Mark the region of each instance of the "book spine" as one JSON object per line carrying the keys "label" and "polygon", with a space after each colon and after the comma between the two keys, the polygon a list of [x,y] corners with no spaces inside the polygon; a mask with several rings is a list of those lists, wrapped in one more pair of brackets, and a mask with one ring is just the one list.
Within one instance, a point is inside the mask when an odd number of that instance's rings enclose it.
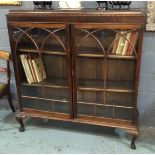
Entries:
{"label": "book spine", "polygon": [[30,53],[28,53],[29,60],[28,58],[28,60],[31,67],[32,74],[34,79],[34,82],[37,82],[37,78],[36,74],[33,63],[32,62],[32,58]]}
{"label": "book spine", "polygon": [[29,57],[27,60],[29,65],[31,74],[32,76],[33,82],[35,82],[34,75],[33,75],[31,63]]}
{"label": "book spine", "polygon": [[28,59],[28,55],[25,55],[26,62],[26,66],[29,78],[32,84],[34,81],[33,76],[31,71],[31,67],[30,67]]}
{"label": "book spine", "polygon": [[[133,55],[134,53],[134,49],[136,46],[138,39],[139,33],[137,32],[136,31],[133,43],[133,46],[131,50],[130,55]],[[133,47],[134,47],[134,48],[133,49]],[[136,51],[135,50],[135,52],[136,52]]]}
{"label": "book spine", "polygon": [[132,32],[132,33],[129,46],[128,45],[127,55],[130,55],[133,43],[134,38],[135,36],[135,32]]}
{"label": "book spine", "polygon": [[[123,36],[121,37],[120,37],[119,41],[116,52],[117,55],[122,55],[122,51],[125,43],[125,38]],[[121,33],[122,35],[126,32],[123,31]]]}
{"label": "book spine", "polygon": [[20,57],[24,70],[28,83],[31,84],[32,82],[30,78],[29,79],[29,74],[27,68],[27,61],[25,55],[20,55]]}
{"label": "book spine", "polygon": [[37,81],[38,82],[42,81],[42,78],[39,70],[39,66],[36,60],[37,58],[36,59],[32,59],[32,63],[34,67],[35,73],[36,73]]}
{"label": "book spine", "polygon": [[43,62],[41,58],[39,58],[40,60],[39,59],[40,65],[40,70],[42,77],[42,79],[46,79],[46,74]]}
{"label": "book spine", "polygon": [[112,54],[116,54],[116,52],[119,40],[119,35],[120,37],[119,33],[116,33],[113,46],[112,53]]}
{"label": "book spine", "polygon": [[131,39],[131,34],[133,33],[129,32],[127,35],[127,38],[125,42],[123,50],[122,55],[126,55],[127,53],[128,48],[130,39]]}

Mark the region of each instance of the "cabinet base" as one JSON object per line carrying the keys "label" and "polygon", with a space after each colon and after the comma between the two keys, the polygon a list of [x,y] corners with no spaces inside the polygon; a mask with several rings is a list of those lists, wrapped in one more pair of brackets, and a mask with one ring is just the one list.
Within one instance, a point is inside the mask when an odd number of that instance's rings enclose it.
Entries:
{"label": "cabinet base", "polygon": [[24,124],[23,122],[23,118],[24,120],[27,116],[28,117],[45,118],[53,120],[56,120],[69,122],[85,124],[89,124],[94,125],[106,127],[112,127],[113,129],[118,128],[124,129],[126,133],[132,135],[131,145],[131,149],[136,149],[136,147],[135,142],[138,136],[138,129],[135,125],[134,127],[131,122],[118,120],[113,120],[113,122],[110,121],[110,119],[98,119],[97,117],[96,121],[94,117],[92,119],[90,116],[89,120],[87,117],[81,116],[80,118],[80,116],[74,119],[69,117],[71,116],[66,114],[62,115],[54,114],[49,112],[45,112],[36,110],[28,109],[25,108],[24,111],[20,112],[17,116],[16,118],[20,125],[19,131],[22,132],[26,131],[25,130]]}

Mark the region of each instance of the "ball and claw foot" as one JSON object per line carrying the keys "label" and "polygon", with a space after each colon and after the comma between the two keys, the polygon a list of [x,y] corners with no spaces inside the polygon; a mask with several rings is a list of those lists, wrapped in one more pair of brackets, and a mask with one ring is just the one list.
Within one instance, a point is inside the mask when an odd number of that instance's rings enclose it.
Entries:
{"label": "ball and claw foot", "polygon": [[131,145],[131,149],[135,149],[134,150],[136,149],[135,141],[137,138],[137,136],[133,136],[132,138]]}
{"label": "ball and claw foot", "polygon": [[19,130],[20,132],[24,132],[25,130],[24,123],[23,122],[23,118],[24,118],[26,117],[22,117],[18,116],[17,118],[16,116],[16,119],[20,125]]}
{"label": "ball and claw foot", "polygon": [[20,132],[24,132],[25,130],[26,129],[22,126],[20,126],[19,129]]}

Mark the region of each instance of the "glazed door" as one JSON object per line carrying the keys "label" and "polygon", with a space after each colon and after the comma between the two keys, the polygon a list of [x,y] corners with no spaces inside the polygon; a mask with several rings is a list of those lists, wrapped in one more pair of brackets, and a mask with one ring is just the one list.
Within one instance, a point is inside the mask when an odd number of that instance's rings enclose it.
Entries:
{"label": "glazed door", "polygon": [[[138,52],[138,41],[139,35],[138,26],[129,25],[127,29],[120,25],[115,25],[87,24],[77,24],[72,27],[72,31],[75,39],[73,48],[75,52],[73,58],[74,82],[74,106],[75,110],[74,114],[75,118],[81,119],[92,120],[107,120],[126,121],[133,122],[134,111],[136,110],[135,99],[135,90],[136,68],[136,64]],[[134,39],[132,40],[132,36]]]}
{"label": "glazed door", "polygon": [[[13,55],[17,86],[21,111],[31,112],[46,113],[52,116],[63,117],[69,118],[72,117],[72,103],[71,82],[70,59],[70,48],[69,44],[70,38],[69,33],[69,29],[68,25],[62,24],[34,24],[32,23],[22,24],[17,23],[8,27],[11,29],[12,43]],[[40,72],[42,79],[38,80],[37,77],[38,76],[34,67],[37,60],[42,61],[43,65]],[[26,74],[22,60],[23,54],[28,61],[28,64],[31,70],[32,76]],[[29,81],[27,76],[31,77],[31,82]],[[33,83],[32,81],[33,77]]]}

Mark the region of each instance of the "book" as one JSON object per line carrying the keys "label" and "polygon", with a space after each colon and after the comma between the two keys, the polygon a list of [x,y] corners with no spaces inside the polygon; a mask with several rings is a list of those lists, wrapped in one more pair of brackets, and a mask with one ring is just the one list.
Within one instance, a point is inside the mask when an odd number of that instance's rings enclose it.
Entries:
{"label": "book", "polygon": [[132,46],[131,44],[133,44],[133,40],[134,38],[135,32],[132,32],[130,40],[130,43],[128,47],[127,54],[128,55],[130,55],[130,53]]}
{"label": "book", "polygon": [[120,34],[118,33],[116,33],[113,46],[112,53],[115,54],[116,52],[119,40],[119,38]]}
{"label": "book", "polygon": [[31,71],[33,76],[34,82],[37,82],[37,78],[36,74],[32,61],[32,56],[29,52],[28,54],[28,61],[30,65]]}
{"label": "book", "polygon": [[25,54],[21,54],[20,57],[23,67],[26,77],[27,80],[29,84],[30,84],[34,82],[33,76],[32,78],[32,73],[29,65],[27,55]]}
{"label": "book", "polygon": [[37,82],[41,82],[42,80],[46,79],[46,75],[43,63],[41,57],[37,57],[37,58],[32,59],[32,64],[33,64],[37,79]]}
{"label": "book", "polygon": [[129,43],[131,38],[132,32],[130,32],[128,33],[126,38],[127,38],[125,41],[124,47],[122,53],[122,55],[126,55],[127,53],[128,47],[130,43]]}
{"label": "book", "polygon": [[[132,55],[138,39],[138,32],[132,32],[131,38],[130,41],[131,42],[128,47],[127,54],[128,55]],[[133,49],[133,47],[134,47],[134,48]]]}
{"label": "book", "polygon": [[[133,55],[134,54],[134,48],[135,48],[138,40],[139,33],[137,32],[135,33],[135,37],[134,36],[133,47],[131,48],[130,55]],[[134,47],[134,48],[133,48]]]}
{"label": "book", "polygon": [[[116,52],[117,55],[122,55],[123,50],[125,42],[125,40],[126,40],[123,36],[119,38],[119,40]],[[121,31],[121,35],[123,35],[125,32],[126,31]],[[125,37],[126,37],[126,36],[125,35]]]}

